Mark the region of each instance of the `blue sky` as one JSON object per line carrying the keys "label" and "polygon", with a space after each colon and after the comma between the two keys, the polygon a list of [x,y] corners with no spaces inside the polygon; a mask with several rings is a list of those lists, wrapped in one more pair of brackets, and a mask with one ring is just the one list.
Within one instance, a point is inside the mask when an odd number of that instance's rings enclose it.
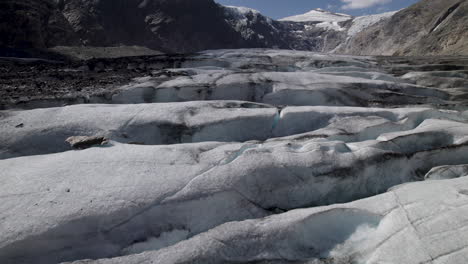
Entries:
{"label": "blue sky", "polygon": [[419,1],[420,0],[214,0],[220,3],[226,5],[244,6],[256,9],[263,13],[263,14],[275,19],[298,14],[304,13],[312,9],[320,8],[336,12],[344,13],[356,16],[379,13],[397,10],[407,7]]}

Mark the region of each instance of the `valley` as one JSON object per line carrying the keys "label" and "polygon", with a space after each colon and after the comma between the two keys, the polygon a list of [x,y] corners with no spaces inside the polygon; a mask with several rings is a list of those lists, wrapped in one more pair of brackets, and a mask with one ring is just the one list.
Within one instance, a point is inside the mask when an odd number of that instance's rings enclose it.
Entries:
{"label": "valley", "polygon": [[[210,0],[2,0],[0,10],[0,264],[219,264],[468,264],[468,0],[423,0],[400,10],[368,15],[363,11],[357,16],[317,9],[275,20],[248,7],[225,6]],[[340,1],[348,6],[356,1]]]}

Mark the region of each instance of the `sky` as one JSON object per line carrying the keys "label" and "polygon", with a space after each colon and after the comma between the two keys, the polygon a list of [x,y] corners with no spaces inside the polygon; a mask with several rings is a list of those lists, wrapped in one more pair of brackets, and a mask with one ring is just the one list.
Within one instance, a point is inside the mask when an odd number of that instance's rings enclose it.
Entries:
{"label": "sky", "polygon": [[366,15],[398,10],[409,6],[419,1],[420,0],[214,0],[220,3],[226,5],[243,6],[252,8],[258,10],[263,14],[272,18],[277,19],[289,16],[305,13],[316,8],[320,8],[334,12],[343,13],[356,16]]}

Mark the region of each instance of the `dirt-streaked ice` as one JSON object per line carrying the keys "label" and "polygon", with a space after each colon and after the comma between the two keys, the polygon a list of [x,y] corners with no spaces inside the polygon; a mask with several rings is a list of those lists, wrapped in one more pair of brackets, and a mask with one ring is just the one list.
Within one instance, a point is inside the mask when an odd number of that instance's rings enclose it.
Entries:
{"label": "dirt-streaked ice", "polygon": [[[443,65],[388,64],[388,58],[352,57],[293,51],[252,49],[209,51],[187,56],[178,68],[167,68],[139,78],[115,91],[103,104],[85,104],[41,109],[0,111],[0,264],[69,262],[101,264],[114,263],[302,263],[325,264],[361,263],[366,264],[401,263],[465,264],[468,260],[468,179],[468,117],[464,71],[445,71]],[[73,136],[105,137],[109,143],[82,150],[72,150],[65,140]]]}

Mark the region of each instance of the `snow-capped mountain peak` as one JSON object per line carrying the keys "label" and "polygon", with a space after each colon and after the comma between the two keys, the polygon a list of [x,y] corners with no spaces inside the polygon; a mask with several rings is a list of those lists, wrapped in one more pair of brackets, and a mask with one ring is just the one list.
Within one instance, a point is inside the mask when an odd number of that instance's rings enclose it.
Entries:
{"label": "snow-capped mountain peak", "polygon": [[319,8],[310,11],[304,14],[287,17],[280,19],[280,21],[306,22],[339,22],[346,21],[352,19],[352,16],[344,14],[337,13],[333,13]]}
{"label": "snow-capped mountain peak", "polygon": [[239,14],[245,15],[250,13],[255,14],[259,14],[261,13],[257,10],[251,8],[240,6],[226,6],[224,7],[228,9],[232,12],[237,12]]}

